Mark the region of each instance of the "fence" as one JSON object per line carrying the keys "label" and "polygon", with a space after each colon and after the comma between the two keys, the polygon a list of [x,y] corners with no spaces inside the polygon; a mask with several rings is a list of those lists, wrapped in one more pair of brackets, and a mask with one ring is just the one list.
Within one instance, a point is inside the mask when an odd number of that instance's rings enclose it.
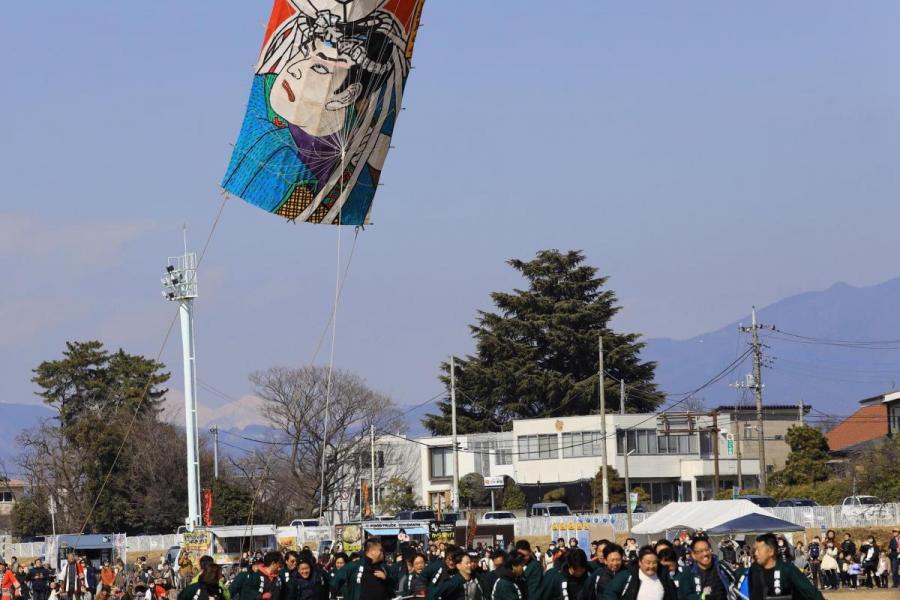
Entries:
{"label": "fence", "polygon": [[[157,551],[166,550],[172,546],[180,544],[181,536],[176,534],[136,536],[126,538],[126,547],[129,552]],[[0,555],[8,559],[13,556],[20,558],[33,558],[46,556],[46,544],[42,542],[7,544],[0,545]]]}
{"label": "fence", "polygon": [[[900,503],[865,506],[847,506],[784,507],[767,509],[777,517],[808,528],[838,529],[852,527],[867,527],[900,525]],[[516,523],[516,536],[537,536],[548,535],[554,523],[570,523],[580,518],[586,521],[611,524],[616,532],[627,532],[627,516],[623,514],[607,515],[591,514],[578,517],[532,517],[525,519],[518,519]],[[632,518],[633,525],[637,525],[655,513],[633,513]]]}
{"label": "fence", "polygon": [[[850,527],[900,526],[900,503],[866,506],[846,506],[785,507],[767,509],[777,517],[808,528],[840,529]],[[577,518],[611,524],[616,532],[627,532],[627,516],[623,514],[605,515],[594,514],[577,517],[539,517],[519,518],[516,522],[516,536],[540,536],[549,535],[552,523],[570,523]],[[165,550],[180,543],[182,537],[176,534],[127,537],[126,544],[128,552],[156,551]],[[21,558],[32,558],[46,555],[45,542],[9,544],[4,542],[9,538],[4,536],[0,538],[0,555],[6,558],[14,556]],[[637,525],[655,513],[635,513],[632,517],[632,525]]]}

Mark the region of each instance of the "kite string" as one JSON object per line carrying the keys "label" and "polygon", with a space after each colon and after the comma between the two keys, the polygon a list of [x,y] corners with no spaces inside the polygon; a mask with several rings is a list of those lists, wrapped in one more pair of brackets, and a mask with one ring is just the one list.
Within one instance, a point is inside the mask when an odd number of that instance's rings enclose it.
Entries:
{"label": "kite string", "polygon": [[[336,341],[337,315],[339,300],[342,287],[341,272],[341,251],[342,227],[341,222],[342,210],[339,206],[337,218],[337,246],[336,277],[334,301],[332,309],[331,322],[332,327],[330,357],[327,377],[324,416],[324,428],[322,442],[321,473],[319,513],[321,519],[324,515],[325,471],[328,435],[329,407],[333,378],[334,360]],[[343,172],[346,155],[346,149],[342,147],[341,156],[341,174]],[[341,198],[343,195],[343,174],[341,178]]]}

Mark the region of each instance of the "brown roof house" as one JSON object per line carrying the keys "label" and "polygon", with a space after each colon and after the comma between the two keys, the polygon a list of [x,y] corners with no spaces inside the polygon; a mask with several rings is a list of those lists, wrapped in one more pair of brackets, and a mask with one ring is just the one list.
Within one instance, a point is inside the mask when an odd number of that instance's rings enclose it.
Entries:
{"label": "brown roof house", "polygon": [[861,406],[858,410],[827,433],[828,444],[832,452],[839,453],[851,452],[864,446],[900,432],[900,389],[859,401]]}

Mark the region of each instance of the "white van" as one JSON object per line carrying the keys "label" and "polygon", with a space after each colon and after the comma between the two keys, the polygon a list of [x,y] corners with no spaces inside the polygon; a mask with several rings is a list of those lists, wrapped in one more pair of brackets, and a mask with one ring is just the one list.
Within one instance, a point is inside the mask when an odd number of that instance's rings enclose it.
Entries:
{"label": "white van", "polygon": [[533,504],[528,515],[532,516],[544,516],[548,517],[563,516],[570,516],[573,514],[567,504],[559,502],[544,502]]}

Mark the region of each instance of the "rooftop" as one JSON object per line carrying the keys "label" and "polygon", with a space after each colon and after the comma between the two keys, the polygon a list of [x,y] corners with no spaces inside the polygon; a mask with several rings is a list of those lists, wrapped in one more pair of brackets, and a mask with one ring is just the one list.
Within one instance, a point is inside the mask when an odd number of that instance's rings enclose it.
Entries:
{"label": "rooftop", "polygon": [[888,434],[888,424],[886,408],[881,404],[870,404],[861,408],[847,418],[826,434],[829,446],[832,451],[839,451],[883,437]]}

